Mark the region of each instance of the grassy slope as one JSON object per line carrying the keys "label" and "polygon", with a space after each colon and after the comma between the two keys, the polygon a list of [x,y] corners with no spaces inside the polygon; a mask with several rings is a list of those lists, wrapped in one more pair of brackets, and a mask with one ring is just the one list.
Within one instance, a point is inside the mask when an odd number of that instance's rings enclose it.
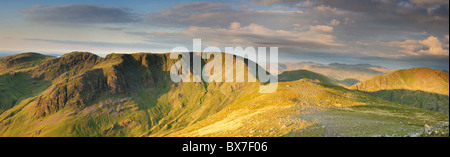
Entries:
{"label": "grassy slope", "polygon": [[[306,79],[298,81],[280,83],[278,92],[270,94],[264,94],[258,93],[260,83],[187,83],[173,84],[169,79],[167,72],[173,62],[166,62],[163,55],[155,55],[157,60],[153,60],[144,54],[126,55],[122,54],[110,55],[104,59],[99,59],[89,54],[70,54],[58,60],[54,60],[28,71],[41,80],[53,80],[53,87],[48,88],[46,92],[60,91],[58,87],[82,85],[89,89],[91,84],[95,85],[96,81],[83,82],[84,78],[89,78],[93,75],[85,73],[94,73],[96,77],[99,71],[108,80],[108,84],[120,88],[121,77],[125,77],[126,92],[110,93],[115,91],[111,86],[103,89],[98,92],[81,92],[82,99],[89,95],[95,98],[84,106],[63,107],[42,117],[35,117],[36,110],[41,104],[37,103],[40,98],[39,92],[25,96],[13,107],[0,115],[0,136],[306,136],[319,136],[324,135],[318,131],[307,133],[312,128],[331,122],[313,119],[317,113],[321,117],[351,117],[344,121],[332,121],[336,126],[354,124],[361,120],[372,120],[392,124],[388,126],[369,123],[371,127],[359,127],[362,131],[377,128],[382,131],[369,133],[352,131],[352,127],[343,127],[338,131],[341,135],[354,136],[391,135],[404,128],[401,122],[426,123],[432,124],[442,121],[448,121],[448,115],[440,114],[389,102],[340,87],[325,83],[320,83]],[[408,125],[403,133],[416,132],[420,127],[412,125]],[[72,62],[79,59],[90,61],[85,63]],[[56,65],[52,70],[45,68]]]}
{"label": "grassy slope", "polygon": [[410,125],[408,124],[424,123],[433,124],[448,121],[448,115],[397,104],[379,99],[374,97],[333,85],[315,82],[307,79],[297,81],[280,83],[278,91],[272,94],[261,94],[254,91],[239,99],[234,103],[229,105],[221,111],[201,121],[182,130],[169,135],[170,136],[364,136],[407,135],[411,133],[419,133],[424,126]]}
{"label": "grassy slope", "polygon": [[[165,65],[149,65],[145,67],[133,67],[142,63],[128,61],[132,57],[144,63],[142,56],[147,54],[118,55],[110,55],[106,60],[92,66],[92,70],[81,69],[76,72],[69,70],[65,72],[60,70],[54,70],[46,72],[39,72],[37,76],[45,79],[49,78],[48,72],[62,74],[58,77],[53,77],[56,82],[39,97],[35,97],[28,103],[18,105],[3,116],[0,120],[1,127],[0,132],[3,136],[137,136],[155,134],[163,135],[171,130],[182,128],[194,122],[205,118],[222,109],[223,106],[235,100],[243,92],[247,92],[246,88],[256,88],[257,83],[187,83],[173,84],[169,79],[167,71],[171,63],[164,63]],[[52,97],[53,93],[60,93],[61,89],[70,88],[80,83],[79,77],[84,78],[88,77],[90,72],[96,69],[102,69],[106,76],[113,75],[116,68],[120,67],[126,80],[127,92],[113,94],[106,92],[94,95],[96,99],[90,104],[81,108],[72,105],[57,109],[52,112],[45,112],[44,116],[34,117],[35,110],[40,108],[37,100],[44,96],[53,99],[61,99],[61,97]],[[155,85],[143,86],[138,74],[146,73],[150,69],[150,74],[158,77],[153,79],[160,81]],[[151,66],[157,66],[163,71],[158,71]],[[80,98],[85,97],[89,91],[85,91]],[[77,67],[83,65],[73,65]]]}
{"label": "grassy slope", "polygon": [[367,92],[370,94],[387,100],[435,111],[447,113],[449,112],[449,74],[439,70],[434,70],[427,68],[418,68],[414,69],[399,70],[385,75],[378,76],[364,82],[362,82],[351,87],[353,89]]}
{"label": "grassy slope", "polygon": [[32,74],[28,71],[37,65],[41,64],[47,60],[54,58],[54,57],[47,56],[35,53],[24,53],[18,55],[8,56],[0,59],[0,113],[12,107],[22,100],[23,98],[27,98],[38,94],[50,86],[51,82],[42,80],[32,78]]}
{"label": "grassy slope", "polygon": [[47,60],[54,58],[54,57],[44,55],[36,53],[25,53],[21,54],[15,55],[0,58],[0,75],[10,72],[26,70],[27,69],[32,68],[40,64],[41,64]]}
{"label": "grassy slope", "polygon": [[345,83],[334,79],[331,79],[321,74],[313,72],[306,70],[296,70],[294,71],[286,71],[282,73],[278,76],[279,82],[287,82],[296,81],[301,79],[306,78],[314,80],[318,80],[325,83],[329,83],[337,85],[345,85]]}
{"label": "grassy slope", "polygon": [[352,86],[352,90],[353,89],[369,92],[375,92],[381,90],[385,90],[406,89],[415,91],[418,90],[426,92],[447,95],[449,95],[449,73],[444,72],[440,70],[434,70],[427,68],[416,68],[414,69],[398,70],[385,75],[377,76],[371,79]]}

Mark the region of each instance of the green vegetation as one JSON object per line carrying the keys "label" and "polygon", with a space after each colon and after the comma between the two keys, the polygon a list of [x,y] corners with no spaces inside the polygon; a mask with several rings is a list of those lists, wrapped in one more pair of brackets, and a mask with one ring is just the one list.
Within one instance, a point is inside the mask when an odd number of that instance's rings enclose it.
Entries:
{"label": "green vegetation", "polygon": [[366,81],[357,84],[351,87],[351,89],[367,92],[368,94],[399,103],[444,113],[449,113],[449,74],[439,70],[434,70],[427,68],[417,68],[415,69],[400,70],[384,75],[378,76]]}
{"label": "green vegetation", "polygon": [[320,74],[305,70],[297,70],[293,71],[286,71],[282,73],[278,76],[279,80],[279,82],[287,82],[296,81],[301,79],[306,78],[314,80],[318,80],[322,82],[327,83],[338,85],[344,85],[345,87],[346,82],[342,82],[337,80],[331,79],[321,74]]}
{"label": "green vegetation", "polygon": [[17,71],[34,67],[42,63],[46,60],[53,58],[54,57],[46,56],[41,54],[35,53],[33,53],[29,52],[31,53],[26,53],[0,58],[0,75],[4,73],[10,72]]}
{"label": "green vegetation", "polygon": [[[287,72],[280,75],[280,81],[277,92],[268,94],[258,93],[261,82],[247,83],[208,83],[204,82],[192,83],[173,83],[170,79],[169,70],[176,60],[169,60],[167,54],[138,53],[134,54],[111,54],[103,58],[87,52],[73,52],[57,58],[47,57],[8,63],[8,67],[0,75],[0,136],[395,136],[402,136],[420,132],[423,126],[410,124],[428,124],[432,126],[444,122],[448,122],[448,114],[434,112],[381,99],[365,93],[337,86],[343,82],[328,78],[324,75],[304,70]],[[31,54],[22,54],[6,58],[18,58]],[[245,78],[255,77],[245,73]],[[226,70],[226,74],[234,73]],[[6,59],[0,59],[3,64]],[[203,60],[202,65],[208,61]]]}
{"label": "green vegetation", "polygon": [[0,76],[0,115],[4,111],[12,107],[22,100],[22,99],[35,96],[39,94],[51,85],[51,83],[47,81],[34,79],[32,78],[30,73],[24,72],[19,72],[15,73],[9,73],[1,75]]}
{"label": "green vegetation", "polygon": [[349,65],[345,64],[334,63],[326,65],[317,63],[303,62],[295,63],[279,63],[279,69],[280,73],[288,71],[306,70],[314,72],[322,75],[334,80],[340,81],[338,85],[349,87],[363,81],[365,81],[379,75],[385,74],[392,71],[380,66],[374,66],[366,64]]}

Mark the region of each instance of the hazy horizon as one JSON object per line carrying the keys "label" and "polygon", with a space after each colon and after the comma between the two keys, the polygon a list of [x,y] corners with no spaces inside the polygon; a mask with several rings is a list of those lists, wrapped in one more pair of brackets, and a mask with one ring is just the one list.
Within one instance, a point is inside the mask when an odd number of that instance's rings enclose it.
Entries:
{"label": "hazy horizon", "polygon": [[403,69],[425,67],[449,71],[449,0],[424,1],[420,0],[364,0],[346,0],[337,2],[330,0],[256,0],[248,1],[240,0],[224,1],[220,0],[206,1],[191,0],[181,1],[170,0],[166,1],[109,1],[101,0],[89,1],[85,0],[79,1],[70,0],[64,1],[35,1],[19,0],[3,2],[3,8],[0,12],[0,57],[27,52],[35,52],[46,54],[60,55],[74,51],[85,51],[104,56],[109,53],[168,52],[173,48],[179,46],[192,47],[192,38],[202,38],[202,48],[213,46],[223,48],[228,46],[279,47],[279,62],[315,62],[325,64],[333,63],[378,65],[393,69]]}
{"label": "hazy horizon", "polygon": [[[375,62],[368,62],[370,63],[364,62],[344,62],[334,61],[336,62],[331,61],[329,62],[311,59],[309,60],[304,60],[298,59],[294,60],[284,59],[285,60],[280,60],[279,63],[306,63],[308,62],[313,63],[317,63],[326,65],[335,64],[335,63],[339,64],[352,65],[356,65],[367,64],[373,66],[380,66],[389,69],[394,69],[392,70],[399,69],[405,69],[418,68],[427,67],[433,69],[437,69],[442,70],[446,72],[449,72],[449,67],[444,65],[426,66],[420,66],[420,63],[416,66],[412,65],[402,65],[397,63],[391,63],[391,64],[384,62],[384,64],[378,64]],[[32,52],[34,53],[38,53],[46,55],[55,57],[59,57],[70,52],[64,53],[48,53]],[[0,58],[6,57],[11,55],[22,54],[22,52],[11,52],[12,53],[3,53],[5,54],[0,53]],[[125,54],[142,53],[169,53],[167,52],[130,52]],[[93,53],[103,58],[108,54],[99,54]],[[24,53],[30,53],[28,52],[23,52]]]}

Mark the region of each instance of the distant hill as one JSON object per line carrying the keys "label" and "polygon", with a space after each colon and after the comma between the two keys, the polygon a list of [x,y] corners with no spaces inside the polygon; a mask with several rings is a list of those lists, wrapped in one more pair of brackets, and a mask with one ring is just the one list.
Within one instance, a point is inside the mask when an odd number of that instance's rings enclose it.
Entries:
{"label": "distant hill", "polygon": [[381,97],[388,100],[436,111],[448,113],[449,107],[449,73],[439,70],[435,70],[427,68],[416,68],[414,69],[398,70],[385,75],[377,76],[369,80],[357,84],[351,87],[351,89],[372,93],[370,94]]}
{"label": "distant hill", "polygon": [[342,82],[334,79],[331,79],[321,74],[313,72],[306,70],[296,70],[292,71],[285,71],[278,76],[279,80],[279,82],[289,82],[296,81],[307,78],[305,79],[317,80],[322,82],[327,83],[338,85],[342,84]]}
{"label": "distant hill", "polygon": [[0,59],[0,74],[8,71],[5,70],[12,71],[19,70],[29,68],[36,66],[40,64],[44,61],[54,57],[43,55],[38,53],[28,52],[30,53],[25,53],[16,55],[8,56],[1,58]]}
{"label": "distant hill", "polygon": [[393,70],[378,66],[374,66],[367,64],[348,65],[346,64],[334,63],[327,65],[322,64],[318,63],[306,62],[298,62],[294,63],[279,63],[280,74],[286,71],[306,70],[321,74],[331,79],[337,80],[341,82],[345,86],[349,87],[355,84],[369,79],[375,76],[385,74]]}

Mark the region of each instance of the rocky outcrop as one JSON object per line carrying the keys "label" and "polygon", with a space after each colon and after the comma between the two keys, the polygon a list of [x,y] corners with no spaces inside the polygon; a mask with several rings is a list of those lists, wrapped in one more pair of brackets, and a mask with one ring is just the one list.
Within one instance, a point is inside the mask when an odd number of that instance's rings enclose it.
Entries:
{"label": "rocky outcrop", "polygon": [[57,58],[49,60],[41,64],[34,69],[33,72],[35,78],[43,79],[48,80],[53,80],[65,73],[68,76],[74,76],[85,71],[87,69],[89,69],[98,64],[104,59],[94,54],[86,52],[72,52]]}
{"label": "rocky outcrop", "polygon": [[[73,53],[40,65],[35,71],[38,75],[35,77],[44,79],[47,78],[59,78],[61,81],[54,82],[52,86],[46,90],[39,96],[37,100],[35,117],[40,118],[58,111],[63,108],[69,108],[80,109],[90,105],[102,95],[108,95],[127,94],[132,93],[142,88],[150,88],[156,85],[155,80],[161,80],[161,74],[164,70],[158,69],[166,63],[159,59],[163,55],[143,54],[130,55],[128,54],[117,54],[109,55],[104,59],[89,53]],[[41,72],[40,69],[45,67],[51,67],[55,68],[54,70]]]}

